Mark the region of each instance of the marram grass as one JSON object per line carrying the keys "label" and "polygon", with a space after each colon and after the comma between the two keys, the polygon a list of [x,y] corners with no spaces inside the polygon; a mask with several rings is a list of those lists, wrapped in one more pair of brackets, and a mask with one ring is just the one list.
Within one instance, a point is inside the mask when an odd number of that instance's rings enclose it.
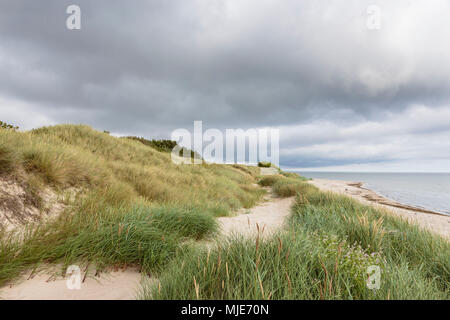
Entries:
{"label": "marram grass", "polygon": [[74,264],[95,264],[97,270],[102,270],[108,267],[129,266],[138,266],[145,273],[159,272],[169,261],[188,239],[198,240],[213,236],[217,231],[217,224],[214,218],[209,214],[197,209],[168,206],[153,206],[143,203],[139,205],[112,207],[104,207],[100,209],[90,210],[84,206],[74,214],[62,216],[58,219],[49,223],[30,226],[19,236],[9,233],[0,233],[0,286],[24,272],[43,266],[51,264],[60,264],[64,267]]}
{"label": "marram grass", "polygon": [[144,272],[158,272],[172,259],[175,253],[191,241],[203,239],[215,234],[217,227],[214,217],[227,215],[242,207],[249,208],[259,201],[266,191],[254,185],[260,169],[236,165],[222,165],[210,164],[177,166],[171,162],[170,153],[160,151],[135,140],[114,137],[81,125],[61,125],[24,132],[0,129],[0,178],[14,181],[23,187],[37,208],[43,201],[40,191],[49,188],[65,199],[66,208],[57,219],[44,223],[31,224],[17,231],[9,232],[0,229],[0,286],[20,276],[46,265],[61,264],[65,266],[72,263],[93,264],[99,269],[111,267],[133,265],[139,266]]}
{"label": "marram grass", "polygon": [[123,189],[121,198],[128,198],[132,201],[142,198],[156,203],[197,206],[206,208],[218,215],[225,215],[241,207],[252,207],[265,192],[253,185],[259,172],[258,168],[244,169],[240,166],[208,164],[194,165],[176,165],[171,162],[170,153],[162,152],[131,139],[114,137],[81,125],[60,125],[52,127],[46,127],[26,132],[22,132],[0,129],[0,175],[14,179],[24,185],[50,186],[55,189],[63,189],[70,187],[94,191],[110,188]]}
{"label": "marram grass", "polygon": [[[211,249],[193,249],[188,254],[180,253],[160,276],[158,284],[147,284],[143,286],[139,297],[143,299],[340,299],[449,299],[450,264],[449,257],[450,247],[448,241],[440,237],[380,210],[360,204],[350,198],[321,192],[307,183],[301,182],[297,186],[297,198],[288,226],[278,234],[269,239],[255,239],[233,238],[225,243],[219,243]],[[380,289],[368,289],[366,269],[371,266],[378,266],[381,272]]]}
{"label": "marram grass", "polygon": [[[362,205],[350,198],[321,192],[296,175],[282,172],[278,175],[262,177],[258,184],[272,187],[274,193],[281,197],[297,196],[287,227],[272,237],[251,239],[234,238],[206,247],[199,240],[213,240],[219,230],[214,216],[223,216],[240,207],[249,208],[262,198],[264,190],[254,184],[258,178],[259,169],[253,167],[209,164],[176,166],[170,160],[170,155],[131,139],[117,138],[84,126],[61,125],[24,132],[0,129],[0,174],[2,178],[14,180],[24,187],[37,206],[42,202],[39,191],[46,187],[62,194],[76,189],[75,199],[66,201],[67,207],[56,219],[43,223],[31,224],[16,232],[0,231],[0,286],[24,274],[28,275],[43,267],[58,264],[63,266],[62,273],[69,264],[93,265],[100,270],[121,266],[138,266],[143,272],[158,278],[158,282],[144,285],[138,297],[146,299],[449,299],[450,266],[449,257],[450,248],[447,240],[373,207]],[[367,289],[367,267],[374,265],[381,269],[380,289]]]}

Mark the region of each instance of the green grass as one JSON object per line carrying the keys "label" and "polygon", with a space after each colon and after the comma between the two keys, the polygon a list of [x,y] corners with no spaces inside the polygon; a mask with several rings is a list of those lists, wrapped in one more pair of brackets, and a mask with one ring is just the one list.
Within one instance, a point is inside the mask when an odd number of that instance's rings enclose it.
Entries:
{"label": "green grass", "polygon": [[[448,255],[450,247],[447,240],[423,230],[387,213],[371,207],[362,205],[349,198],[321,192],[311,185],[301,182],[296,190],[298,196],[287,228],[274,237],[267,239],[251,239],[235,238],[225,243],[219,243],[209,252],[199,247],[185,254],[179,254],[160,278],[159,285],[144,285],[139,298],[168,299],[449,299],[450,263]],[[376,264],[381,270],[381,287],[377,290],[367,289],[367,267]]]}
{"label": "green grass", "polygon": [[210,213],[196,209],[165,206],[153,206],[145,203],[121,207],[104,206],[99,210],[99,205],[93,205],[94,199],[85,199],[79,211],[71,215],[63,215],[51,223],[29,226],[23,236],[17,237],[10,233],[0,233],[0,261],[2,261],[0,269],[0,286],[23,273],[38,267],[45,267],[51,264],[63,264],[63,269],[73,263],[85,265],[89,263],[94,263],[98,271],[108,267],[127,266],[139,266],[144,273],[157,272],[168,263],[178,249],[187,241],[204,239],[213,235],[217,232],[217,223]]}
{"label": "green grass", "polygon": [[278,175],[273,175],[265,176],[257,182],[262,186],[272,186],[272,191],[273,189],[274,194],[280,197],[289,197],[294,196],[303,190],[305,185],[302,181],[306,181],[306,178],[300,176],[294,173],[292,174],[283,172],[282,174]]}
{"label": "green grass", "polygon": [[136,140],[125,138],[118,138],[82,125],[61,125],[37,129],[28,132],[0,129],[0,178],[14,181],[26,190],[27,202],[41,209],[45,205],[40,191],[49,188],[62,198],[74,198],[66,201],[67,208],[56,220],[45,223],[30,224],[17,232],[8,232],[0,229],[0,286],[34,269],[54,264],[91,263],[100,269],[120,265],[136,265],[146,272],[157,272],[167,264],[177,251],[191,241],[199,240],[214,234],[217,228],[214,216],[225,216],[242,207],[249,208],[262,198],[265,191],[254,185],[259,174],[258,168],[248,168],[244,166],[207,164],[195,165],[176,165],[172,163],[169,153]]}
{"label": "green grass", "polygon": [[18,126],[12,125],[8,123],[1,121],[0,122],[0,129],[11,130],[18,130],[19,128]]}
{"label": "green grass", "polygon": [[260,167],[267,168],[272,167],[272,163],[270,162],[258,162],[258,167]]}
{"label": "green grass", "polygon": [[267,187],[268,186],[272,186],[277,182],[282,179],[284,179],[283,176],[279,175],[268,175],[270,176],[265,176],[261,178],[258,182],[259,185]]}

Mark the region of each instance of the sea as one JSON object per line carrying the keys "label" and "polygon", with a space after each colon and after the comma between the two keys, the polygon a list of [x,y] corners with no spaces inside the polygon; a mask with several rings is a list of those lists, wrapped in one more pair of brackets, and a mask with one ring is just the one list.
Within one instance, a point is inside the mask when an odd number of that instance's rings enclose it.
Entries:
{"label": "sea", "polygon": [[417,207],[445,214],[450,216],[450,173],[390,173],[346,172],[296,172],[301,175],[310,178],[350,181],[355,182],[362,182],[364,187],[369,189],[385,197],[400,203]]}

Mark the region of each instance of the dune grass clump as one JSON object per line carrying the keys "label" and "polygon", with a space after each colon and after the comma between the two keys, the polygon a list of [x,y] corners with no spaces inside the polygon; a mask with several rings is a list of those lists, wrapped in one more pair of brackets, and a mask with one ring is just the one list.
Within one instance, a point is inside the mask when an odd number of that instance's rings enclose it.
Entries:
{"label": "dune grass clump", "polygon": [[12,172],[17,164],[17,160],[18,160],[15,153],[0,141],[0,174],[6,174]]}
{"label": "dune grass clump", "polygon": [[[161,274],[158,286],[148,285],[143,287],[140,297],[146,299],[347,299],[449,299],[450,265],[448,254],[450,247],[447,240],[376,208],[363,205],[347,197],[321,192],[309,184],[302,182],[302,186],[295,190],[298,194],[291,218],[286,229],[271,238],[257,239],[232,238],[228,243],[220,243],[209,251],[194,249],[187,254],[179,254],[166,272]],[[381,277],[379,289],[370,289],[367,285],[369,267],[379,267]]]}
{"label": "dune grass clump", "polygon": [[[144,286],[140,298],[167,299],[321,299],[338,299],[349,298],[351,293],[364,292],[365,282],[364,274],[367,267],[377,262],[382,263],[379,255],[369,255],[363,250],[338,239],[316,234],[295,233],[295,237],[288,234],[282,234],[270,239],[255,239],[233,238],[229,242],[220,244],[217,249],[209,252],[199,251],[180,256],[178,263],[169,267],[169,270],[160,277],[160,285],[155,288]],[[364,297],[372,297],[374,293],[367,291]]]}
{"label": "dune grass clump", "polygon": [[274,193],[278,196],[283,197],[287,197],[294,196],[300,192],[303,187],[303,183],[299,180],[295,178],[286,178],[278,180],[276,183],[273,184],[272,189]]}
{"label": "dune grass clump", "polygon": [[173,234],[175,233],[181,237],[191,238],[197,240],[204,238],[208,235],[214,234],[219,230],[216,222],[208,212],[202,212],[198,209],[173,207],[156,207],[152,209],[150,217],[146,217],[146,220],[149,221],[151,225],[165,232]]}
{"label": "dune grass clump", "polygon": [[109,267],[128,266],[139,266],[142,271],[147,273],[160,271],[170,260],[178,249],[188,240],[200,240],[211,236],[217,232],[218,226],[212,215],[195,209],[185,209],[177,207],[163,206],[155,206],[143,203],[139,205],[108,206],[104,203],[100,204],[93,204],[92,199],[86,199],[79,211],[72,215],[64,215],[52,222],[46,224],[30,225],[20,237],[15,237],[12,233],[0,232],[0,256],[2,262],[0,266],[0,286],[15,278],[24,272],[46,266],[50,264],[61,264],[64,268],[71,264],[94,264],[97,270],[102,270]]}
{"label": "dune grass clump", "polygon": [[280,175],[271,175],[262,177],[258,182],[261,186],[272,186],[272,191],[273,189],[274,194],[280,197],[289,197],[294,196],[300,192],[308,186],[302,182],[305,181],[305,178],[300,176],[297,174],[290,174],[286,175],[283,171]]}
{"label": "dune grass clump", "polygon": [[297,173],[293,172],[286,172],[282,171],[279,173],[285,177],[290,178],[294,178],[299,179],[303,181],[306,181],[311,180],[307,178],[302,176]]}
{"label": "dune grass clump", "polygon": [[268,186],[272,186],[277,182],[282,179],[284,179],[283,176],[279,175],[268,175],[270,176],[265,176],[261,178],[258,182],[258,184],[265,187]]}
{"label": "dune grass clump", "polygon": [[305,184],[301,178],[283,178],[274,183],[272,189],[275,194],[281,197],[287,197],[294,196],[301,193],[307,193],[313,188],[309,184]]}
{"label": "dune grass clump", "polygon": [[414,270],[428,281],[432,282],[443,291],[448,293],[450,281],[450,261],[448,257],[450,246],[447,240],[400,218],[370,206],[363,205],[347,197],[330,193],[325,193],[316,191],[308,196],[299,196],[296,203],[293,220],[302,225],[309,231],[316,232],[325,230],[329,233],[348,240],[353,243],[358,243],[365,249],[369,251],[380,251],[393,268],[404,264],[408,265],[410,270]]}

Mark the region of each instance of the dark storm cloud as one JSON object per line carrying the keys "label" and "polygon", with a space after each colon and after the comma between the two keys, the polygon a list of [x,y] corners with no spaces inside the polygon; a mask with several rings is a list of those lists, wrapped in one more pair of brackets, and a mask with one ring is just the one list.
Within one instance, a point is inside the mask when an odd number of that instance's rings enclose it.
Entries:
{"label": "dark storm cloud", "polygon": [[[425,1],[375,1],[383,15],[381,30],[369,30],[366,25],[366,9],[373,1],[349,1],[344,4],[334,1],[228,1],[222,0],[98,1],[33,1],[5,0],[0,3],[0,97],[27,104],[29,113],[45,114],[44,123],[86,123],[118,133],[166,137],[171,130],[180,127],[191,128],[193,120],[204,120],[205,126],[221,128],[272,126],[289,126],[330,121],[339,127],[377,121],[405,112],[415,105],[424,105],[432,111],[449,104],[450,94],[449,29],[447,25],[450,15],[448,2],[437,1],[430,5]],[[355,158],[350,156],[342,159],[311,154],[302,158],[296,154],[284,157],[288,165],[352,163]],[[307,142],[290,135],[281,146],[292,148],[319,143],[350,138],[328,132],[328,136],[314,136]],[[82,8],[82,30],[66,30],[67,6],[75,3]],[[386,159],[383,152],[360,159],[376,161]],[[365,140],[377,139],[377,131]]]}

